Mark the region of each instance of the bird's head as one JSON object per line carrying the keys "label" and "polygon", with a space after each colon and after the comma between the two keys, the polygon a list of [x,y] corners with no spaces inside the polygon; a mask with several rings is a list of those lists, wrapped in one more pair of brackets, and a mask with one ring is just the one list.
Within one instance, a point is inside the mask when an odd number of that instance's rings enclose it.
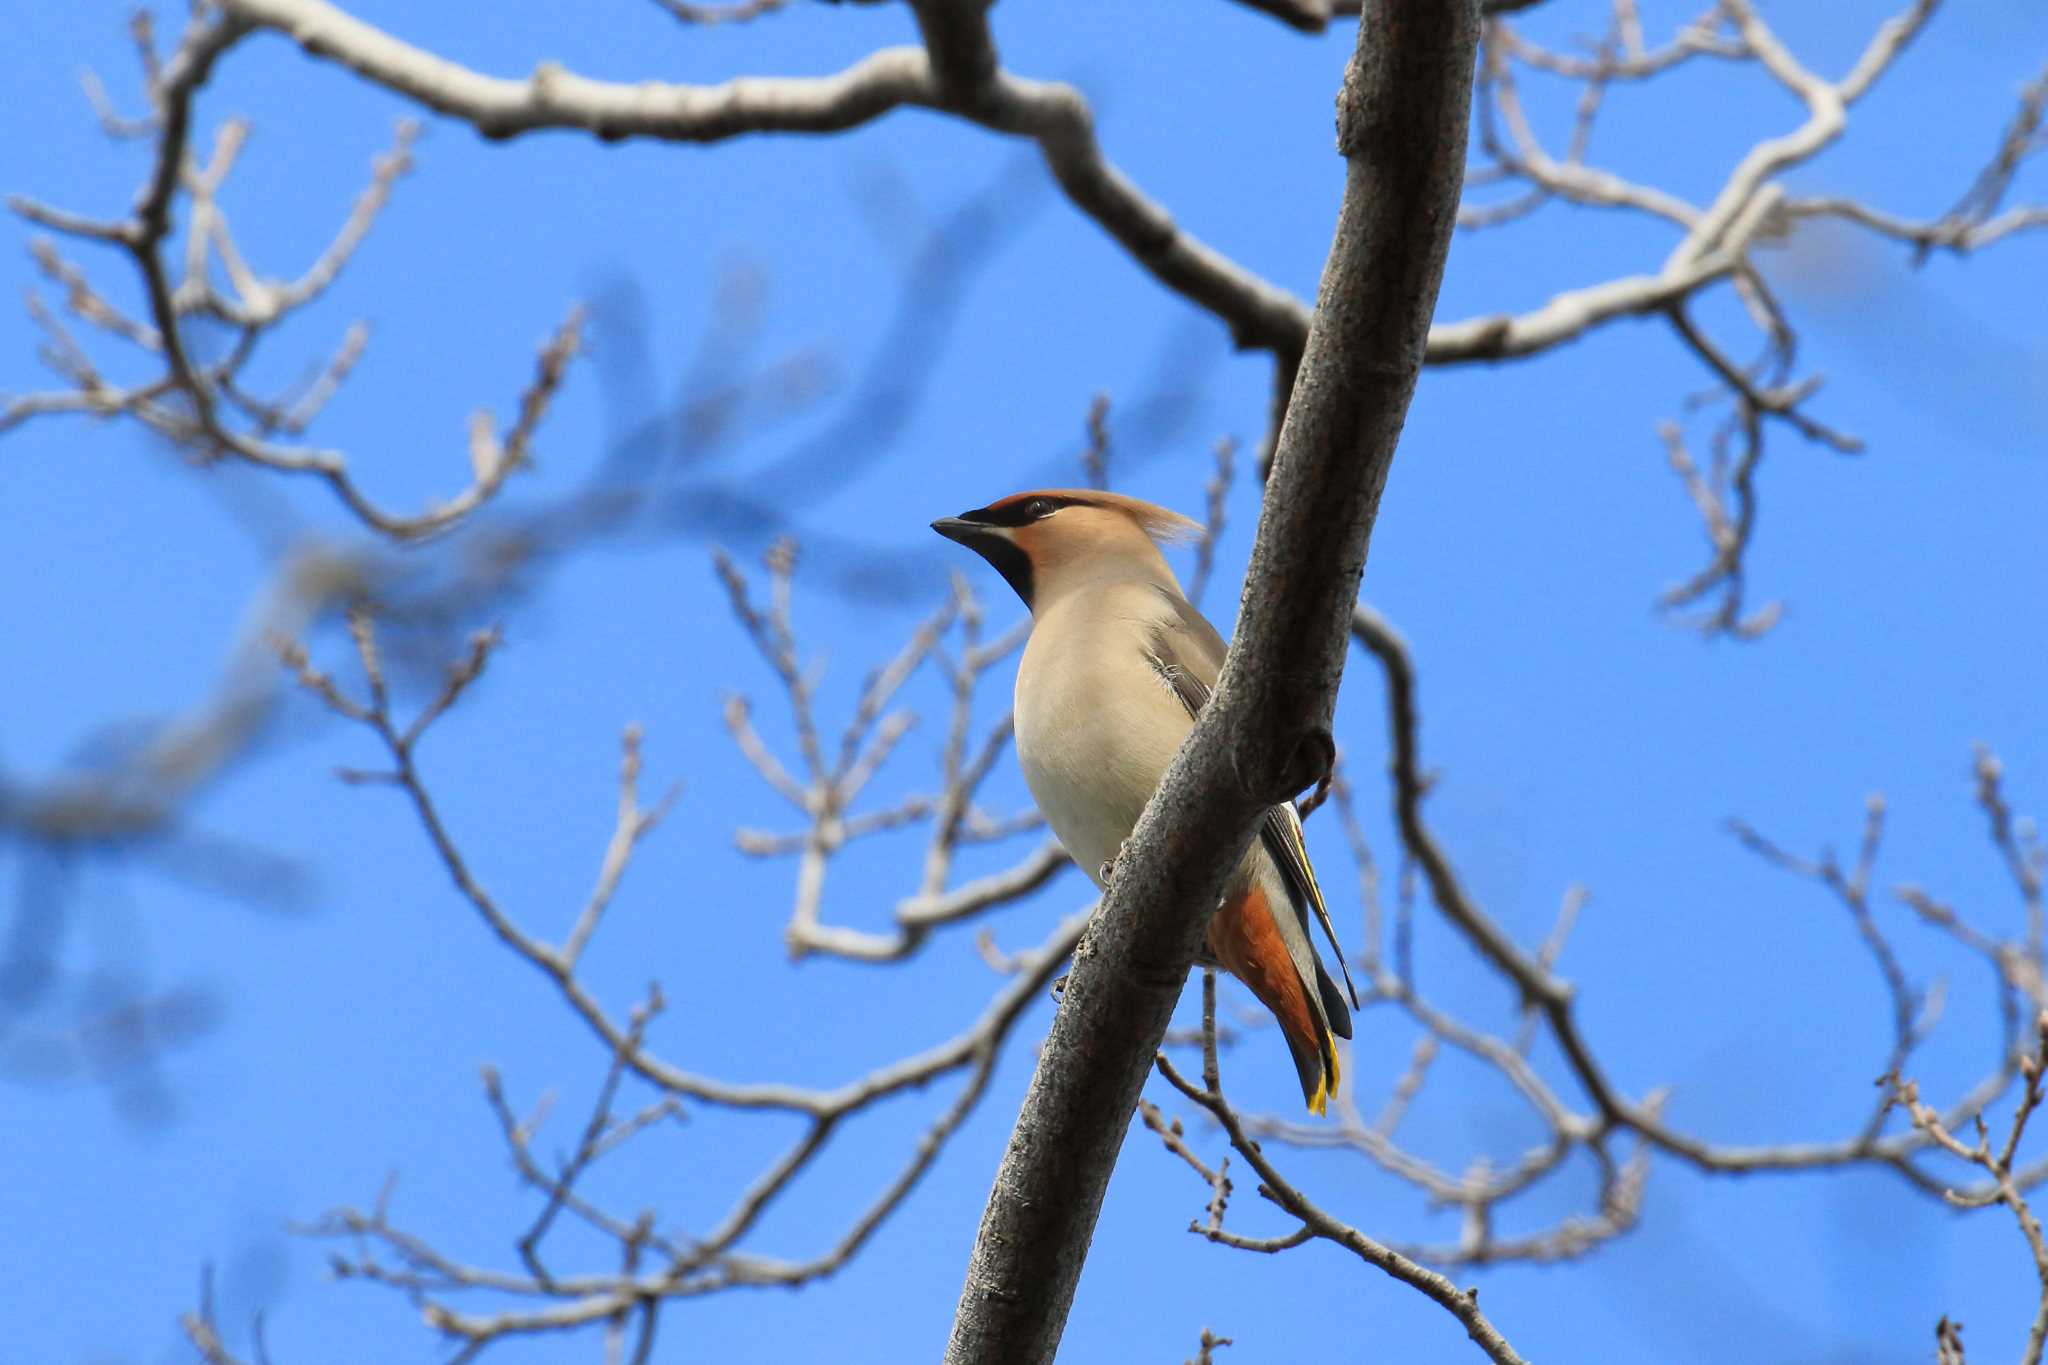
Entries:
{"label": "bird's head", "polygon": [[1201,534],[1200,524],[1164,508],[1123,495],[1094,490],[1056,489],[1019,492],[982,507],[931,522],[933,530],[974,550],[996,568],[1029,608],[1069,584],[1103,576],[1161,577],[1174,582],[1154,542],[1191,539]]}

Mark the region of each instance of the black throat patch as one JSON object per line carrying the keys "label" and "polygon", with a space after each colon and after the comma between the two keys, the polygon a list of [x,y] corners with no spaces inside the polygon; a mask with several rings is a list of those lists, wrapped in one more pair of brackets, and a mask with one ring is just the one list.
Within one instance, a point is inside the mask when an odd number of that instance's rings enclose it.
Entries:
{"label": "black throat patch", "polygon": [[971,546],[1000,573],[1028,608],[1033,604],[1033,573],[1029,556],[1020,548],[1003,536],[993,534],[974,538]]}

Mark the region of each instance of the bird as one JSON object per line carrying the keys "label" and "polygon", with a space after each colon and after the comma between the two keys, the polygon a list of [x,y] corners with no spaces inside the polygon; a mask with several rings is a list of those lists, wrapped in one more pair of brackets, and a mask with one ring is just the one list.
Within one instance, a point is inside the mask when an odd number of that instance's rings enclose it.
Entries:
{"label": "bird", "polygon": [[[1105,891],[1120,851],[1215,684],[1227,650],[1222,636],[1186,597],[1159,546],[1199,537],[1202,525],[1169,509],[1128,496],[1092,489],[1049,489],[1015,493],[979,508],[931,522],[932,530],[978,553],[1005,579],[1031,612],[1032,625],[1017,671],[1013,714],[1015,750],[1033,799],[1070,856]],[[1358,1002],[1292,804],[1273,805],[1210,918],[1201,961],[1225,969],[1245,984],[1280,1024],[1310,1112],[1323,1116],[1340,1077],[1336,1038],[1352,1037],[1351,1012],[1311,941],[1308,919],[1317,916],[1341,970],[1352,1007]]]}

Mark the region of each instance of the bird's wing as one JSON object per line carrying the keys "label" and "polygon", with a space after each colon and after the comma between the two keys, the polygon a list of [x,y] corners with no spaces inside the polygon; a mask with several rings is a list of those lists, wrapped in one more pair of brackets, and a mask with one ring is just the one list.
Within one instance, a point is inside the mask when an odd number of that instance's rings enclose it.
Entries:
{"label": "bird's wing", "polygon": [[1359,1008],[1359,1000],[1344,955],[1335,935],[1333,922],[1308,858],[1300,818],[1292,804],[1283,802],[1270,808],[1262,827],[1262,838],[1268,851],[1298,894],[1300,902],[1313,909],[1340,968],[1352,1007]]}
{"label": "bird's wing", "polygon": [[[1227,646],[1211,623],[1183,597],[1160,593],[1176,611],[1178,629],[1166,624],[1152,632],[1154,664],[1192,718],[1205,706],[1221,669]],[[1270,807],[1261,827],[1261,841],[1289,885],[1306,934],[1306,914],[1312,908],[1338,961],[1353,1008],[1358,1007],[1358,998],[1325,901],[1307,855],[1301,822],[1291,802]],[[1340,1035],[1349,1037],[1348,1020]]]}

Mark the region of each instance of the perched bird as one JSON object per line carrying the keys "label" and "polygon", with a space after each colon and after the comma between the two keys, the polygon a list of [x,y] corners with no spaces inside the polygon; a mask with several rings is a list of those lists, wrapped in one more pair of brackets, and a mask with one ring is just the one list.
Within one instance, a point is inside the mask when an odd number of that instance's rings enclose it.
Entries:
{"label": "perched bird", "polygon": [[[1041,811],[1072,858],[1105,889],[1116,857],[1216,682],[1227,648],[1216,630],[1185,597],[1157,544],[1198,536],[1200,525],[1169,510],[1126,496],[1089,490],[1023,492],[931,525],[935,531],[976,551],[1002,574],[1030,610],[1034,621],[1018,670],[1014,708],[1015,744],[1025,778]],[[1316,914],[1351,987],[1293,806],[1273,806],[1208,925],[1205,958],[1242,980],[1279,1021],[1311,1112],[1322,1114],[1339,1079],[1335,1037],[1351,1037],[1351,1013],[1311,943],[1307,917]]]}

